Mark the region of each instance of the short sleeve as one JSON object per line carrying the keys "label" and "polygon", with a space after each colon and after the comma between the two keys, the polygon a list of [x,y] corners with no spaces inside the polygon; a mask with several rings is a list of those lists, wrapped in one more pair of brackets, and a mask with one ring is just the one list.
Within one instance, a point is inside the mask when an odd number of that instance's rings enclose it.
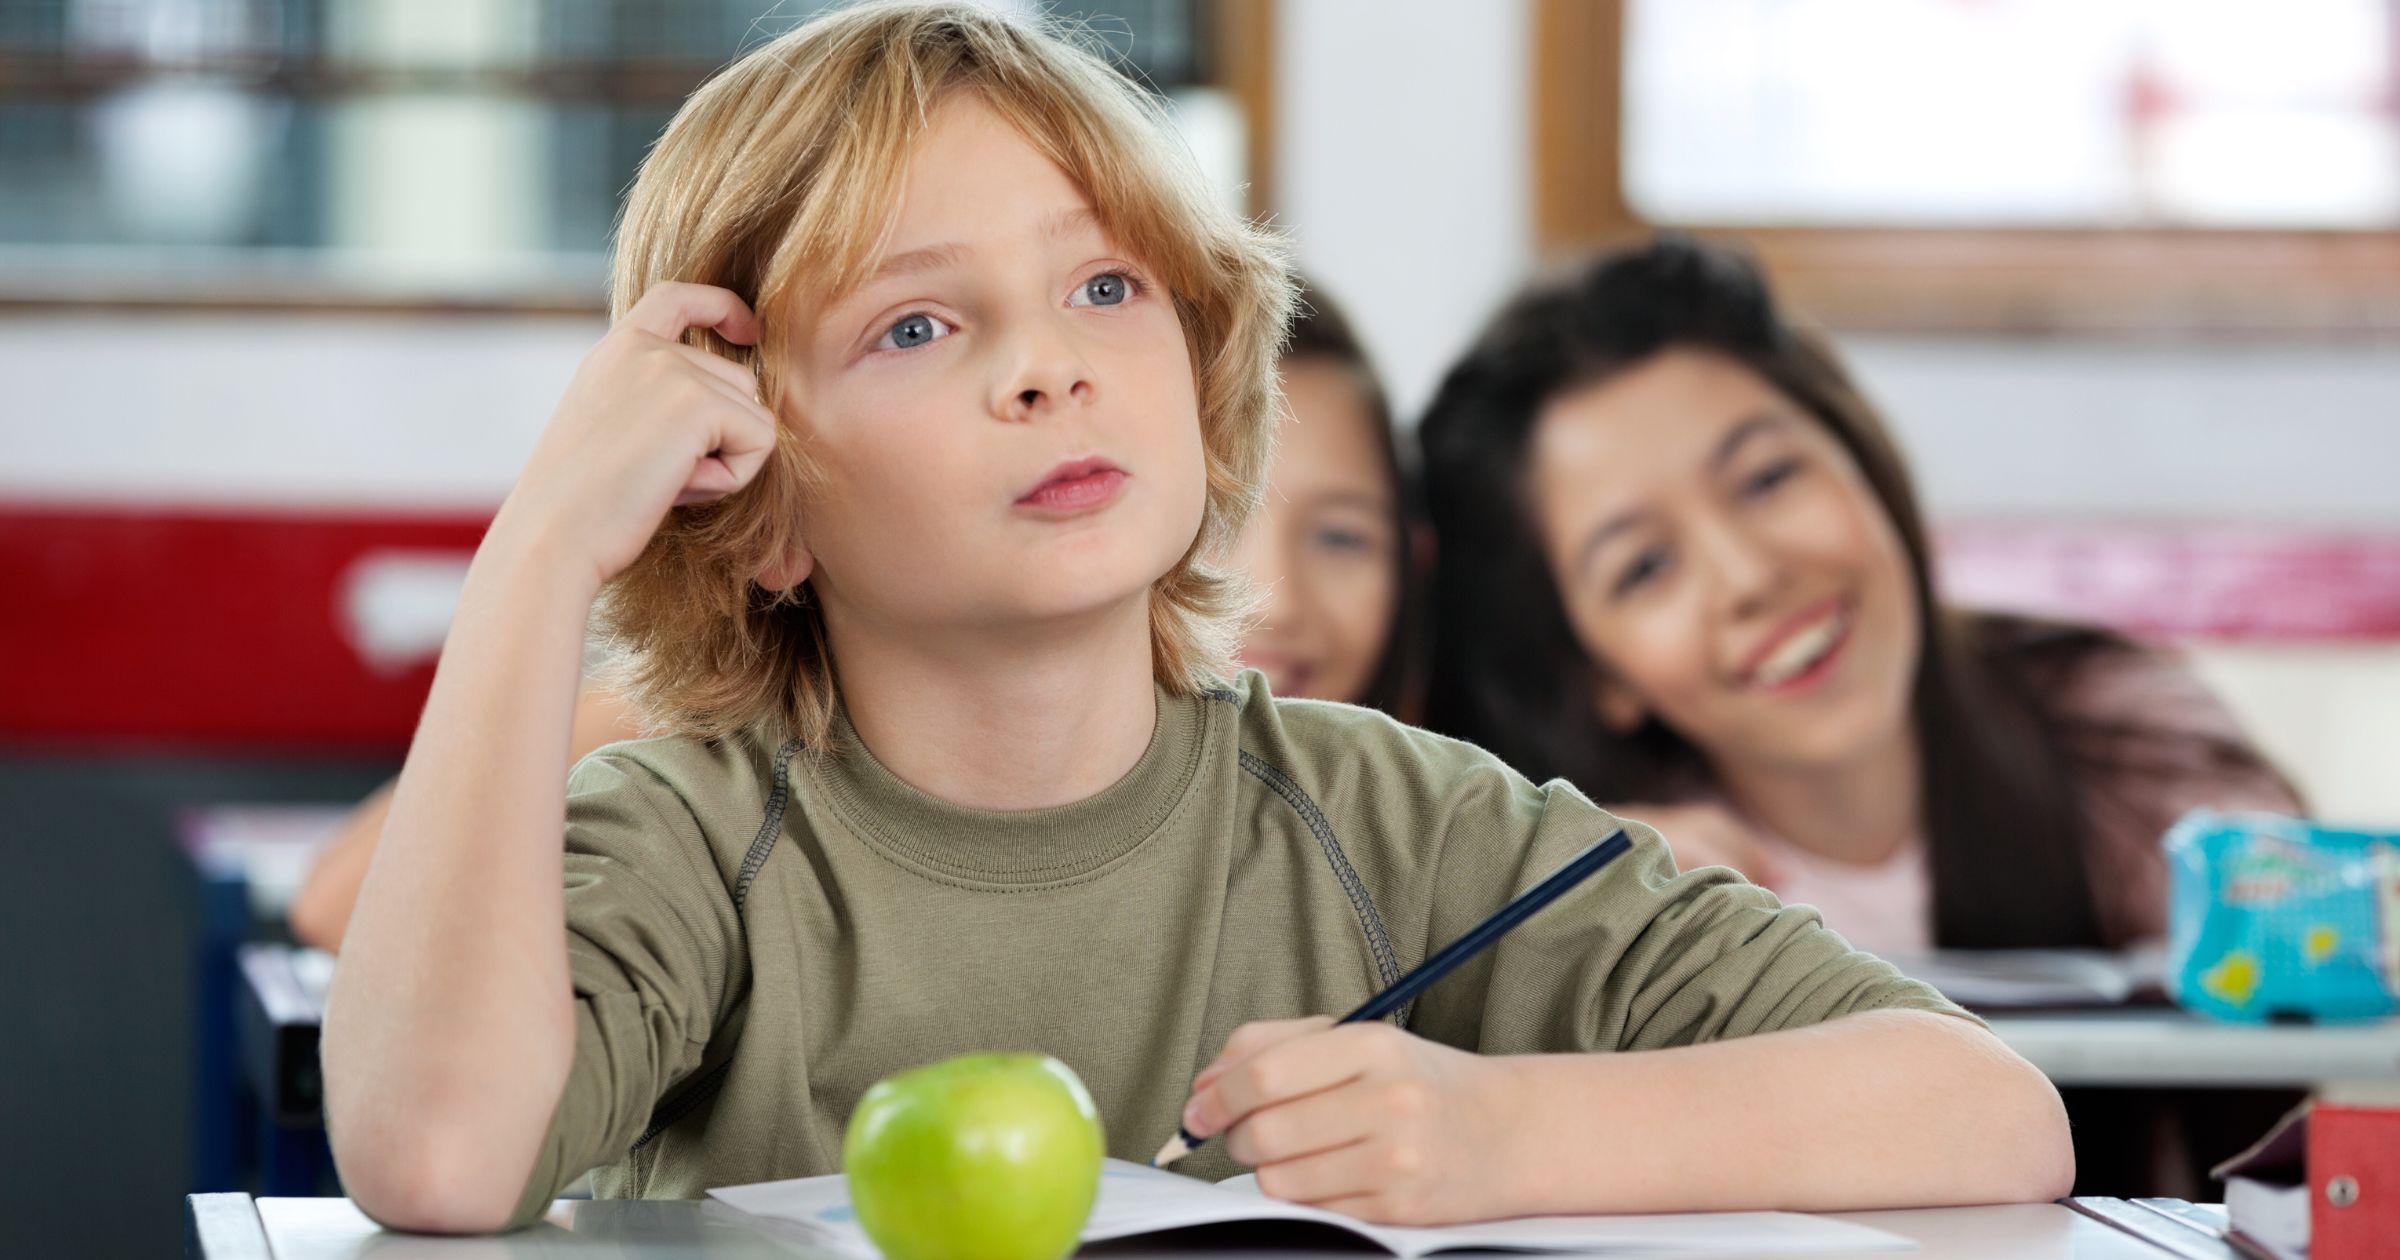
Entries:
{"label": "short sleeve", "polygon": [[579,764],[570,779],[567,797],[565,884],[567,947],[578,1022],[573,1066],[511,1225],[538,1220],[558,1191],[593,1167],[622,1158],[645,1131],[656,1102],[699,1067],[715,1030],[747,975],[736,908],[694,814],[667,782],[637,760],[601,752]]}
{"label": "short sleeve", "polygon": [[1634,841],[1633,849],[1496,944],[1474,978],[1449,990],[1429,989],[1418,1031],[1489,1053],[1576,1052],[1655,1049],[1771,1032],[1876,1009],[1921,1009],[1973,1019],[1941,995],[1828,930],[1813,907],[1781,905],[1773,894],[1720,867],[1678,873],[1665,840],[1648,825],[1615,818],[1561,781],[1537,787],[1495,764],[1460,777],[1454,797],[1435,815],[1446,824],[1434,934],[1448,940],[1621,825]]}

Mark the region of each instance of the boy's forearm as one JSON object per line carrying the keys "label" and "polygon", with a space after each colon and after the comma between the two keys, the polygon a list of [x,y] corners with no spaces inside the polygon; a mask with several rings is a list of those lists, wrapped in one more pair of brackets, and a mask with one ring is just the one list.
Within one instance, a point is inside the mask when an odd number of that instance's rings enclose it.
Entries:
{"label": "boy's forearm", "polygon": [[490,1228],[500,1223],[530,1167],[572,1060],[574,1023],[564,944],[562,855],[563,777],[591,591],[577,574],[541,562],[546,549],[509,537],[506,508],[473,563],[419,728],[397,785],[385,834],[363,883],[329,1001],[324,1046],[329,1125],[346,1183],[363,1204],[387,1222],[426,1229]]}
{"label": "boy's forearm", "polygon": [[1513,1144],[1511,1178],[1528,1196],[1512,1212],[1549,1213],[1772,1209],[1818,1211],[2047,1200],[2069,1192],[2074,1158],[2056,1089],[1987,1031],[1958,1018],[1919,1011],[1879,1011],[1786,1031],[1668,1050],[1617,1054],[1528,1056],[1512,1064],[1511,1105],[1523,1141]]}

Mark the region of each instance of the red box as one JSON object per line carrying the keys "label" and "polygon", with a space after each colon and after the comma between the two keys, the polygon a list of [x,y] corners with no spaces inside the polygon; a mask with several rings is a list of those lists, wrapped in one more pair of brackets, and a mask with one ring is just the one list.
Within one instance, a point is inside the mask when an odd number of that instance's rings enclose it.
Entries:
{"label": "red box", "polygon": [[[2380,1260],[2400,1254],[2400,1095],[2388,1103],[2319,1098],[2292,1111],[2254,1146],[2215,1168],[2214,1175],[2227,1181],[2227,1202],[2237,1247],[2267,1257],[2305,1253],[2312,1260]],[[2295,1200],[2305,1193],[2305,1213]]]}

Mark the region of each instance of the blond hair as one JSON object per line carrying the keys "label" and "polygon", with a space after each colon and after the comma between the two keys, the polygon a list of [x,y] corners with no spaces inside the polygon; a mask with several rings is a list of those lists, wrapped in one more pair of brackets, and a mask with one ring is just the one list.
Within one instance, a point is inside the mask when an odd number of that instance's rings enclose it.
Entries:
{"label": "blond hair", "polygon": [[1190,350],[1207,471],[1204,520],[1190,548],[1150,591],[1150,631],[1156,680],[1177,695],[1201,690],[1226,671],[1248,588],[1210,560],[1239,534],[1262,490],[1278,402],[1275,364],[1294,299],[1283,242],[1219,206],[1153,101],[1092,52],[973,3],[868,3],[813,19],[741,58],[691,95],[640,168],[617,236],[611,313],[618,318],[655,283],[678,280],[727,287],[759,312],[763,336],[753,350],[696,329],[685,340],[755,369],[764,403],[784,418],[784,438],[752,484],[724,501],[672,510],[642,555],[603,591],[598,623],[613,657],[604,677],[633,701],[652,729],[713,739],[775,721],[813,747],[826,748],[839,697],[821,612],[804,590],[766,591],[753,578],[800,539],[804,498],[823,484],[785,404],[798,324],[789,313],[846,296],[872,269],[895,215],[906,163],[940,101],[972,90],[1075,180],[1112,236],[1149,266],[1172,298]]}

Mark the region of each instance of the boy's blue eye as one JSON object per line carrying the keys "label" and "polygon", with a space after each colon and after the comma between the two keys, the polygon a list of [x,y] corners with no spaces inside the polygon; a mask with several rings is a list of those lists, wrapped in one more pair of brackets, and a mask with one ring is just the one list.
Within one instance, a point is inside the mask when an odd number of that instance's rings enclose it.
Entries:
{"label": "boy's blue eye", "polygon": [[875,349],[909,349],[924,345],[947,335],[950,330],[942,321],[923,313],[912,313],[896,321],[876,343]]}
{"label": "boy's blue eye", "polygon": [[1135,284],[1129,275],[1119,272],[1106,272],[1092,277],[1083,283],[1078,292],[1076,305],[1109,306],[1123,303],[1132,293]]}

